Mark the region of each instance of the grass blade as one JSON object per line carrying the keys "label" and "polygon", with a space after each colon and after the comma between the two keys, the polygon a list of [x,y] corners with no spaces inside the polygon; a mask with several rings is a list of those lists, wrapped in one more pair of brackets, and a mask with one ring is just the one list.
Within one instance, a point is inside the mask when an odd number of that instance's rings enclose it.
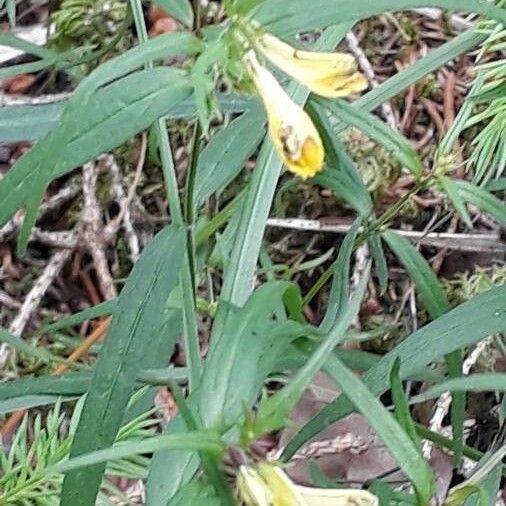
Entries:
{"label": "grass blade", "polygon": [[341,389],[343,393],[355,407],[369,422],[397,462],[399,466],[410,480],[416,490],[420,505],[428,504],[435,488],[434,478],[428,465],[424,460],[420,450],[401,426],[376,397],[362,382],[358,377],[333,355],[328,358],[325,370]]}
{"label": "grass blade", "polygon": [[288,3],[284,0],[266,0],[256,14],[255,19],[268,30],[280,34],[289,34],[323,28],[336,23],[352,21],[357,21],[389,11],[398,11],[420,7],[438,7],[445,10],[465,10],[493,18],[506,25],[506,10],[480,0],[376,0],[372,2],[358,2],[354,0],[314,0],[308,10],[307,0],[292,0]]}
{"label": "grass blade", "polygon": [[360,108],[355,107],[343,100],[327,100],[319,98],[311,98],[316,102],[326,111],[345,124],[356,128],[381,145],[387,150],[391,152],[396,158],[416,176],[420,176],[423,169],[423,165],[421,160],[408,140],[398,132],[389,127],[375,116]]}
{"label": "grass blade", "polygon": [[414,281],[421,299],[430,316],[434,319],[446,312],[449,308],[449,304],[446,295],[437,277],[421,254],[418,251],[407,239],[391,231],[387,230],[382,235],[385,240],[407,271],[412,280]]}
{"label": "grass blade", "polygon": [[506,374],[496,373],[478,373],[467,376],[463,376],[456,378],[452,378],[433,386],[423,393],[412,398],[410,402],[414,403],[423,402],[430,399],[436,398],[448,391],[453,392],[478,392],[487,391],[506,392]]}
{"label": "grass blade", "polygon": [[465,201],[468,202],[493,216],[501,225],[506,226],[506,204],[483,188],[466,181],[460,180],[453,181],[458,189],[459,196]]}
{"label": "grass blade", "polygon": [[[139,442],[120,443],[112,447],[94,451],[86,454],[71,458],[66,461],[46,469],[46,474],[59,473],[68,473],[86,467],[95,466],[98,464],[104,464],[108,461],[128,457],[134,455],[154,452],[159,449],[165,449],[176,450],[185,449],[205,451],[214,454],[220,454],[223,450],[223,445],[221,439],[215,435],[204,431],[197,431],[181,435],[177,435],[155,436]],[[83,493],[82,488],[79,492]]]}

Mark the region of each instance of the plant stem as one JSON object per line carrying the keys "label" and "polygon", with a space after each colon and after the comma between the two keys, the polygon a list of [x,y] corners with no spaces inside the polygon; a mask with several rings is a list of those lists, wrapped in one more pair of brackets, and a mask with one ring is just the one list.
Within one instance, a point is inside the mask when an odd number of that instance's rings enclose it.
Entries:
{"label": "plant stem", "polygon": [[[194,281],[192,276],[188,254],[186,254],[183,263],[180,275],[180,279],[183,296],[183,323],[184,331],[183,336],[188,372],[190,391],[196,389],[200,383],[202,366],[200,356],[195,300],[193,287]],[[154,125],[154,129],[160,154],[166,190],[169,202],[169,209],[172,221],[176,226],[185,227],[181,206],[174,163],[166,126],[165,120],[159,119]],[[148,36],[140,0],[130,0],[132,12],[139,40],[143,42],[147,41]],[[148,62],[147,67],[153,67],[152,62]]]}

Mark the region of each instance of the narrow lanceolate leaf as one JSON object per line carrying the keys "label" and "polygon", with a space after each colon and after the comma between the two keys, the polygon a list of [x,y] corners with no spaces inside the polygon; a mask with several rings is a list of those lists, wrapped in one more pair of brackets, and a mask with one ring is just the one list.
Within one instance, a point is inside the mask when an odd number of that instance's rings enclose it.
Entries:
{"label": "narrow lanceolate leaf", "polygon": [[243,411],[253,403],[264,381],[289,346],[292,340],[304,334],[303,326],[287,319],[283,301],[290,297],[301,299],[295,286],[288,282],[274,281],[265,284],[254,292],[243,308],[231,308],[222,339],[211,344],[204,371],[200,396],[200,414],[206,426],[211,427],[233,423],[239,418]]}
{"label": "narrow lanceolate leaf", "polygon": [[[166,303],[171,292],[177,285],[185,244],[183,231],[170,226],[157,235],[147,247],[136,264],[119,298],[116,312],[98,360],[71,450],[71,457],[110,446],[114,442],[125,409],[134,387],[137,374],[141,368],[161,367],[164,358],[159,353],[160,344],[164,339],[163,325],[169,315]],[[69,473],[64,480],[61,505],[90,506],[94,503],[105,467],[105,462]],[[168,350],[174,343],[165,343]]]}
{"label": "narrow lanceolate leaf", "polygon": [[265,134],[264,128],[265,116],[261,107],[257,105],[229,124],[213,137],[207,146],[200,154],[196,171],[194,195],[195,199],[194,205],[199,206],[204,200],[217,191],[222,190],[240,171],[259,144]]}
{"label": "narrow lanceolate leaf", "polygon": [[494,373],[482,373],[450,379],[433,386],[423,393],[412,398],[411,402],[421,402],[438,397],[446,391],[454,392],[458,391],[463,392],[483,392],[487,391],[506,392],[506,374]]}
{"label": "narrow lanceolate leaf", "polygon": [[[56,103],[36,105],[17,105],[0,107],[0,142],[16,142],[37,140],[43,137],[56,125],[68,100]],[[220,109],[223,113],[242,113],[258,105],[257,99],[251,96],[231,94],[218,95],[218,102]],[[167,119],[192,118],[196,117],[196,108],[194,98],[189,97],[173,107],[163,116]]]}
{"label": "narrow lanceolate leaf", "polygon": [[360,221],[356,220],[345,237],[340,247],[338,257],[333,267],[334,272],[333,276],[331,289],[327,305],[327,309],[324,317],[319,327],[322,332],[328,332],[335,324],[345,310],[348,301],[349,291],[350,264],[355,240],[359,230]]}
{"label": "narrow lanceolate leaf", "polygon": [[0,385],[0,401],[6,400],[15,397],[20,397],[30,395],[66,395],[70,396],[81,395],[86,392],[89,386],[91,378],[91,372],[88,371],[84,372],[78,372],[65,374],[60,376],[50,375],[24,378],[5,382]]}
{"label": "narrow lanceolate leaf", "polygon": [[30,344],[29,343],[10,333],[4,328],[0,327],[0,342],[5,343],[22,354],[31,357],[35,358],[46,364],[50,364],[56,361],[63,361],[60,357],[54,356],[43,348],[39,348]]}
{"label": "narrow lanceolate leaf", "polygon": [[454,181],[454,182],[460,196],[463,200],[475,206],[494,217],[501,225],[506,226],[506,204],[502,201],[483,188],[466,181],[460,180]]}
{"label": "narrow lanceolate leaf", "polygon": [[472,223],[468,212],[466,208],[457,186],[453,180],[445,176],[442,176],[437,179],[443,190],[451,201],[456,210],[459,214],[461,218],[468,227],[472,229]]}
{"label": "narrow lanceolate leaf", "polygon": [[481,0],[376,0],[372,2],[359,2],[355,0],[316,0],[311,3],[310,10],[306,0],[292,0],[288,3],[284,0],[266,0],[255,16],[256,20],[268,30],[281,34],[287,34],[312,30],[325,27],[338,22],[356,21],[383,13],[387,11],[396,11],[410,9],[418,7],[437,7],[448,10],[465,10],[478,13],[495,19],[506,25],[506,10]]}
{"label": "narrow lanceolate leaf", "polygon": [[[70,458],[70,459],[51,467],[47,468],[46,474],[59,473],[68,473],[71,471],[91,466],[95,467],[98,464],[104,464],[108,461],[146,453],[150,453],[158,449],[162,449],[179,450],[184,449],[199,450],[215,454],[219,454],[223,449],[223,445],[220,438],[216,435],[211,433],[194,431],[181,435],[156,436],[139,441],[128,442],[117,444],[111,447],[98,450],[82,455]],[[76,495],[83,492],[82,489],[76,491]],[[82,504],[77,502],[73,504]]]}
{"label": "narrow lanceolate leaf", "polygon": [[327,115],[325,108],[310,102],[308,108],[314,121],[318,128],[325,149],[326,159],[326,170],[314,178],[315,183],[320,184],[332,190],[338,197],[343,199],[351,206],[359,212],[361,216],[367,217],[372,212],[372,201],[367,189],[362,180],[359,172],[354,162],[348,155],[342,143],[339,139]]}
{"label": "narrow lanceolate leaf", "polygon": [[446,312],[449,308],[449,304],[445,293],[437,277],[425,259],[411,243],[405,238],[392,231],[387,230],[382,235],[385,240],[407,271],[409,275],[414,282],[421,299],[426,309],[432,318],[436,318]]}
{"label": "narrow lanceolate leaf", "polygon": [[[407,239],[391,231],[385,231],[383,236],[389,246],[406,269],[409,275],[414,282],[421,299],[430,316],[434,319],[448,311],[450,306],[445,292],[437,277],[425,259]],[[456,442],[455,461],[456,465],[460,459],[463,445],[463,426],[465,411],[465,394],[457,393],[452,397],[451,414],[451,421],[454,439]],[[462,350],[456,350],[445,357],[448,373],[452,377],[459,377],[462,372]]]}
{"label": "narrow lanceolate leaf", "polygon": [[136,72],[116,81],[120,77],[136,69],[150,58],[166,56],[172,54],[193,54],[201,48],[197,39],[190,35],[173,35],[159,37],[133,49],[99,67],[82,82],[67,105],[55,128],[12,167],[0,183],[0,224],[4,223],[16,210],[26,206],[26,214],[21,235],[26,240],[19,244],[21,253],[26,246],[26,241],[36,216],[38,205],[47,185],[54,179],[102,153],[117,146],[148,126],[157,118],[164,115],[169,109],[191,95],[192,88],[188,79],[175,69],[159,68]]}
{"label": "narrow lanceolate leaf", "polygon": [[394,412],[397,420],[414,443],[419,450],[420,448],[420,439],[416,430],[416,427],[411,415],[408,402],[403,388],[399,373],[400,369],[400,362],[398,358],[394,363],[390,372],[390,382],[392,394],[392,398],[394,405]]}
{"label": "narrow lanceolate leaf", "polygon": [[381,240],[381,236],[377,233],[373,233],[367,239],[371,255],[374,261],[375,270],[378,278],[380,290],[380,294],[384,294],[386,292],[388,285],[388,268]]}
{"label": "narrow lanceolate leaf", "polygon": [[63,397],[55,395],[26,395],[28,396],[15,397],[0,401],[0,415],[2,415],[16,411],[54,404],[60,401],[71,401],[76,399],[76,396],[67,397]]}
{"label": "narrow lanceolate leaf", "polygon": [[[351,371],[334,355],[330,355],[327,360],[325,371],[336,383],[344,394],[360,413],[364,416],[383,442],[413,485],[419,499],[419,504],[428,504],[435,488],[434,477],[429,467],[425,461],[417,444],[412,440],[414,428],[408,434],[399,423],[382,404],[379,400],[355,374]],[[408,417],[406,421],[411,419],[404,409],[402,414]]]}
{"label": "narrow lanceolate leaf", "polygon": [[322,108],[332,115],[333,119],[337,118],[345,124],[356,128],[368,136],[376,141],[387,150],[391,152],[400,162],[414,174],[419,176],[424,168],[421,160],[408,140],[398,132],[389,127],[375,116],[365,111],[355,107],[343,100],[333,100],[318,98],[311,98]]}
{"label": "narrow lanceolate leaf", "polygon": [[41,335],[57,331],[64,328],[68,328],[81,323],[87,320],[109,315],[113,312],[117,304],[117,299],[111,299],[69,316],[61,318],[52,323],[47,324],[37,331],[37,335]]}
{"label": "narrow lanceolate leaf", "polygon": [[72,116],[62,117],[57,128],[42,140],[15,164],[0,182],[0,223],[4,222],[18,209],[26,206],[30,212],[33,208],[33,196],[42,192],[51,181],[100,154],[114,148],[148,126],[171,107],[190,95],[192,90],[186,77],[175,71],[167,68],[158,68],[132,74],[94,93],[87,103],[82,103]]}
{"label": "narrow lanceolate leaf", "polygon": [[[380,395],[389,388],[389,371],[398,357],[401,365],[399,373],[403,380],[430,363],[437,361],[449,353],[475,343],[489,335],[506,331],[506,310],[504,303],[506,296],[506,285],[488,290],[440,317],[411,335],[385,356],[364,375],[364,382],[374,395]],[[286,448],[283,458],[288,458],[294,454],[300,446],[334,422],[353,412],[353,406],[348,399],[341,397],[323,409],[299,431]]]}

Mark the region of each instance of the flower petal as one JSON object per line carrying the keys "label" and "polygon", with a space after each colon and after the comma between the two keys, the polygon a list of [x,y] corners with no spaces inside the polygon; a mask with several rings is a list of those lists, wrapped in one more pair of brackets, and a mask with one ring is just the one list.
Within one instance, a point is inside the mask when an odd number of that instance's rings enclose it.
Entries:
{"label": "flower petal", "polygon": [[344,97],[360,92],[367,88],[367,81],[364,76],[357,71],[357,65],[353,56],[343,53],[326,53],[297,50],[279,39],[269,34],[264,34],[258,40],[258,46],[263,53],[270,61],[284,72],[303,84],[316,94],[327,97]]}
{"label": "flower petal", "polygon": [[358,506],[378,506],[379,502],[377,497],[369,492],[363,490],[353,489],[326,489],[298,486],[296,487],[306,502],[307,506],[347,506],[351,505]]}
{"label": "flower petal", "polygon": [[313,176],[323,168],[324,151],[322,142],[318,132],[312,121],[302,108],[294,102],[290,98],[270,72],[259,64],[253,51],[249,51],[246,57],[248,65],[256,87],[263,101],[268,117],[269,133],[279,154],[287,168],[304,179]]}

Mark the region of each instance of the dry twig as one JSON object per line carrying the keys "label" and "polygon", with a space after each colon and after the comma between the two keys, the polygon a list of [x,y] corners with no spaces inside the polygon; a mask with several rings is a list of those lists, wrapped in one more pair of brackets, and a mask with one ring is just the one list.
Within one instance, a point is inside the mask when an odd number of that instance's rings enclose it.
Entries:
{"label": "dry twig", "polygon": [[[71,250],[62,250],[55,253],[40,276],[35,282],[32,288],[26,297],[17,315],[9,326],[10,333],[18,337],[21,336],[32,314],[40,304],[44,295],[70,256]],[[10,354],[10,346],[3,342],[0,346],[0,368],[4,366]]]}
{"label": "dry twig", "polygon": [[96,183],[97,179],[96,166],[95,162],[88,162],[83,167],[83,185],[84,207],[82,218],[82,230],[88,251],[92,257],[99,284],[103,297],[108,300],[116,297],[117,293],[109,268],[104,248],[104,244],[101,238],[101,213],[96,196]]}

